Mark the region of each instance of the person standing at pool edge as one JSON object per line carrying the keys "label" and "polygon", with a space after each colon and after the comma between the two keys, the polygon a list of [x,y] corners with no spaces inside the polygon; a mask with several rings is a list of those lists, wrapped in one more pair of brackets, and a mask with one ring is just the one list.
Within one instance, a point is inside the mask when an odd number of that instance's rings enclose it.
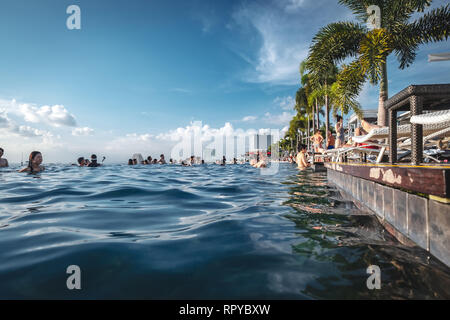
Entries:
{"label": "person standing at pool edge", "polygon": [[7,159],[2,159],[2,157],[4,153],[4,152],[3,148],[0,148],[0,167],[8,167],[9,165]]}
{"label": "person standing at pool edge", "polygon": [[19,172],[37,173],[45,170],[45,169],[41,164],[43,160],[42,153],[38,151],[34,151],[30,154],[29,159],[28,165],[27,167],[20,170]]}
{"label": "person standing at pool edge", "polygon": [[343,125],[343,119],[341,116],[337,116],[337,122],[335,126],[336,134],[336,140],[335,147],[336,149],[339,148],[345,144],[345,133]]}
{"label": "person standing at pool edge", "polygon": [[318,128],[315,133],[310,139],[313,143],[314,147],[314,152],[319,152],[319,150],[321,147],[322,143],[324,139],[321,134],[320,130]]}

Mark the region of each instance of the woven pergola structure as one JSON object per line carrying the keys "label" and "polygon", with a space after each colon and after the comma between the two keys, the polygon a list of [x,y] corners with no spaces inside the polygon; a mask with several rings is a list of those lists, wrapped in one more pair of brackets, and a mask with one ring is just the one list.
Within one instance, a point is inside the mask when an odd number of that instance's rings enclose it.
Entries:
{"label": "woven pergola structure", "polygon": [[[389,160],[391,164],[397,163],[397,112],[402,111],[411,111],[411,116],[420,115],[426,110],[433,111],[446,110],[450,109],[450,84],[436,84],[434,85],[411,85],[398,93],[386,101],[385,106],[389,116]],[[419,164],[423,162],[423,125],[413,123],[411,126],[411,160],[412,164]]]}

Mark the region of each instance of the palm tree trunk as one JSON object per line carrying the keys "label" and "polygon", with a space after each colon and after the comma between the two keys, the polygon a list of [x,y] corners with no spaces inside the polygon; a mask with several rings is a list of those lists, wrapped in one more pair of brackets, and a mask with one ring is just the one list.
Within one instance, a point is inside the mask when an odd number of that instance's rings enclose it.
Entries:
{"label": "palm tree trunk", "polygon": [[313,118],[312,116],[313,120],[312,118],[313,122],[313,128],[312,128],[314,133],[315,133],[316,123],[316,112],[314,106],[312,107],[313,115],[312,113]]}
{"label": "palm tree trunk", "polygon": [[387,124],[386,117],[385,102],[388,98],[388,87],[387,70],[387,66],[386,59],[382,65],[382,69],[380,85],[379,101],[378,110],[378,115],[377,119],[378,125],[382,126],[386,126]]}
{"label": "palm tree trunk", "polygon": [[[328,100],[328,96],[326,93],[325,98],[326,117],[325,131],[325,139],[327,145],[328,143],[328,134],[327,134],[329,130],[329,107]],[[327,82],[325,79],[325,90],[327,90]]]}
{"label": "palm tree trunk", "polygon": [[314,118],[314,121],[317,121],[317,129],[321,128],[320,127],[320,121],[319,119],[320,115],[319,108],[319,104],[317,102],[317,98],[316,101],[316,110],[317,118],[318,119]]}

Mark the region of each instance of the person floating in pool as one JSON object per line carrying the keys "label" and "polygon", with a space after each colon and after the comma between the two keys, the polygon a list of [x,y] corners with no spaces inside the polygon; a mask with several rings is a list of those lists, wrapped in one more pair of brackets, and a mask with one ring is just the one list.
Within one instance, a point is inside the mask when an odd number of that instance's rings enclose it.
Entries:
{"label": "person floating in pool", "polygon": [[42,166],[41,166],[43,159],[41,152],[37,151],[33,151],[30,155],[29,158],[28,165],[27,167],[20,170],[18,171],[21,172],[37,173],[43,171],[46,169]]}
{"label": "person floating in pool", "polygon": [[94,154],[91,155],[91,160],[89,165],[87,166],[90,167],[98,167],[102,165],[98,163],[97,160],[97,156]]}
{"label": "person floating in pool", "polygon": [[9,165],[7,159],[2,158],[2,157],[4,153],[4,152],[3,148],[0,148],[0,167],[8,167]]}
{"label": "person floating in pool", "polygon": [[306,145],[301,145],[300,148],[300,152],[298,153],[296,158],[297,162],[298,169],[303,170],[304,170],[310,166],[310,165],[307,161],[307,149]]}
{"label": "person floating in pool", "polygon": [[81,167],[87,166],[86,161],[84,157],[79,157],[77,160],[78,163],[80,168]]}

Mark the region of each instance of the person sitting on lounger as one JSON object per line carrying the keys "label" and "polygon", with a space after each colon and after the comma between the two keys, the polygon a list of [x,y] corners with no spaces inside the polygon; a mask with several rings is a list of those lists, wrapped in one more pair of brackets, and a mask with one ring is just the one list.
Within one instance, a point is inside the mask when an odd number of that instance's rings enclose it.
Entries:
{"label": "person sitting on lounger", "polygon": [[20,170],[19,172],[23,172],[36,173],[43,171],[45,169],[41,164],[43,160],[42,153],[38,151],[34,151],[30,154],[29,158],[28,165],[27,167]]}
{"label": "person sitting on lounger", "polygon": [[9,165],[7,159],[5,159],[3,158],[2,160],[3,153],[4,155],[4,151],[1,147],[0,149],[0,167],[8,167]]}
{"label": "person sitting on lounger", "polygon": [[327,142],[327,150],[334,149],[335,147],[335,139],[332,133],[330,132],[332,131],[328,131]]}
{"label": "person sitting on lounger", "polygon": [[[382,126],[372,124],[364,120],[361,120],[361,127],[356,128],[355,131],[355,136],[361,136],[369,134],[370,130],[382,128]],[[368,140],[367,139],[367,143],[357,143],[355,142],[351,145],[353,146],[367,148],[373,148],[375,149],[379,147],[367,145],[371,143],[376,143],[376,141]]]}
{"label": "person sitting on lounger", "polygon": [[298,153],[296,158],[298,169],[303,170],[304,170],[311,165],[307,162],[307,146],[305,145],[301,145],[300,148],[300,152]]}

